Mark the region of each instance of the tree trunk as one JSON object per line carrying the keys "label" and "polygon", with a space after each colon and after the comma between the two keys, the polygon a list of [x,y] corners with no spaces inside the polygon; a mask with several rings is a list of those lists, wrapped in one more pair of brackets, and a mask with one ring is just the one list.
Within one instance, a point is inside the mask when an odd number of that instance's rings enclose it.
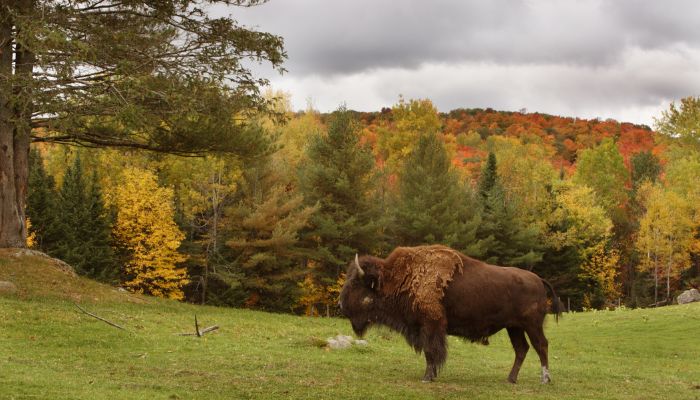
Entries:
{"label": "tree trunk", "polygon": [[658,302],[658,259],[656,255],[655,254],[654,261],[654,283],[655,281],[654,290],[654,301],[656,305]]}
{"label": "tree trunk", "polygon": [[[15,121],[15,110],[13,106],[13,90],[12,86],[13,70],[13,39],[12,32],[13,24],[4,7],[2,7],[0,18],[0,248],[15,247],[25,247],[26,230],[24,224],[24,215],[22,189],[17,187],[16,158]],[[22,198],[22,203],[17,201]],[[21,141],[19,145],[21,153]]]}
{"label": "tree trunk", "polygon": [[[28,183],[28,161],[31,126],[33,70],[35,62],[35,54],[14,41],[13,30],[14,23],[4,7],[0,19],[0,76],[5,77],[0,79],[0,248],[13,247],[26,247],[27,230],[25,223],[25,211]],[[18,3],[19,10],[26,14],[34,7],[33,0],[25,0]],[[15,31],[21,31],[21,26],[14,26]],[[14,45],[14,62],[13,59],[13,43]]]}
{"label": "tree trunk", "polygon": [[667,266],[666,277],[666,298],[668,302],[669,305],[670,303],[670,277],[672,268],[673,256],[673,239],[670,240],[669,249],[669,257]]}

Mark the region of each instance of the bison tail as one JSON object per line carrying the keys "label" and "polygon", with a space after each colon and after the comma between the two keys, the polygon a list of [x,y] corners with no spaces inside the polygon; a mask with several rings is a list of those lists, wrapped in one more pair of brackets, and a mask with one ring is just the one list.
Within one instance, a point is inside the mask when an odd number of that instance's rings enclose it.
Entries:
{"label": "bison tail", "polygon": [[553,287],[549,282],[544,279],[541,279],[547,288],[548,287],[551,292],[552,296],[552,311],[555,317],[557,323],[560,316],[561,318],[564,308]]}

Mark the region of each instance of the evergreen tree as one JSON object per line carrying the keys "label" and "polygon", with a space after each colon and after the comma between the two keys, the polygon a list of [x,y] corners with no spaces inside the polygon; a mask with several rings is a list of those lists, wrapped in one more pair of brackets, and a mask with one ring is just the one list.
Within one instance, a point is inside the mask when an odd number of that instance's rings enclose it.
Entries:
{"label": "evergreen tree", "polygon": [[237,259],[242,273],[241,284],[247,293],[245,302],[247,306],[277,311],[287,311],[299,299],[299,288],[297,283],[303,279],[305,272],[301,261],[304,249],[300,247],[299,231],[307,225],[311,215],[316,211],[316,207],[303,207],[303,196],[285,191],[284,185],[278,185],[267,191],[263,200],[248,207],[241,207],[234,218],[236,229],[233,237],[226,244],[238,253]]}
{"label": "evergreen tree", "polygon": [[30,153],[29,159],[30,163],[28,194],[27,205],[27,215],[31,223],[31,232],[34,236],[35,247],[42,251],[46,252],[53,247],[61,236],[57,225],[58,221],[55,183],[53,177],[46,173],[41,156],[37,150],[33,149]]}
{"label": "evergreen tree", "polygon": [[88,248],[85,264],[84,271],[90,277],[103,281],[110,282],[117,279],[119,272],[117,266],[115,254],[112,247],[111,234],[111,216],[105,208],[102,192],[98,179],[97,173],[94,171],[91,177],[89,189],[86,199],[86,212],[87,218],[82,227],[81,237],[87,242],[83,245]]}
{"label": "evergreen tree", "polygon": [[653,155],[650,151],[645,151],[634,154],[631,159],[632,172],[631,176],[632,180],[633,191],[635,194],[640,185],[645,181],[649,181],[655,183],[661,172],[661,165],[657,157]]}
{"label": "evergreen tree", "polygon": [[306,204],[312,206],[318,204],[320,208],[311,218],[309,227],[301,234],[311,251],[310,259],[318,265],[317,272],[325,284],[331,285],[336,283],[337,277],[356,253],[369,253],[381,246],[379,206],[372,198],[372,190],[375,186],[374,158],[369,147],[360,144],[357,126],[350,113],[342,107],[331,116],[327,134],[319,134],[312,137],[307,149],[307,160],[302,164],[299,172],[300,186]]}
{"label": "evergreen tree", "polygon": [[73,165],[68,167],[65,171],[62,184],[59,191],[58,204],[59,220],[58,224],[61,235],[59,239],[49,250],[49,254],[66,262],[74,267],[78,273],[86,274],[86,258],[89,252],[88,247],[84,246],[86,237],[82,236],[85,230],[84,225],[91,222],[88,220],[87,199],[87,189],[83,177],[83,170],[79,155],[74,161]]}
{"label": "evergreen tree", "polygon": [[483,253],[481,243],[475,239],[476,229],[480,221],[474,207],[476,202],[451,166],[450,160],[444,145],[435,132],[421,135],[415,149],[409,156],[399,178],[400,186],[399,196],[396,203],[393,223],[394,235],[398,245],[414,245],[438,243],[454,247],[470,255],[479,256]]}
{"label": "evergreen tree", "polygon": [[506,198],[505,192],[498,179],[496,157],[494,153],[490,153],[487,163],[483,171],[478,185],[481,203],[482,216],[477,232],[477,237],[485,242],[486,250],[485,262],[501,265],[531,267],[542,259],[539,241],[539,233],[535,225],[527,226],[517,219],[515,200]]}
{"label": "evergreen tree", "polygon": [[60,236],[48,249],[49,254],[62,260],[73,266],[77,272],[95,279],[110,281],[114,279],[117,274],[114,254],[110,244],[111,226],[109,217],[106,212],[96,172],[92,174],[90,185],[87,185],[79,155],[72,165],[66,170],[59,194],[58,203],[59,220],[57,226]]}
{"label": "evergreen tree", "polygon": [[497,165],[495,153],[489,152],[487,163],[482,172],[479,182],[478,187],[478,191],[480,196],[483,201],[488,197],[490,191],[496,186],[498,173],[497,172]]}

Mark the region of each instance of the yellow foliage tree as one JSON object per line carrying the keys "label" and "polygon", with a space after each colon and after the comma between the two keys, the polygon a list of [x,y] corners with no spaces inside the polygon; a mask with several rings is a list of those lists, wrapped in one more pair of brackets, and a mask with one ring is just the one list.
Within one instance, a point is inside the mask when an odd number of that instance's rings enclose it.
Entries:
{"label": "yellow foliage tree", "polygon": [[583,185],[576,185],[569,182],[564,182],[557,187],[556,201],[561,207],[547,218],[555,221],[566,217],[569,221],[569,226],[567,230],[547,238],[556,247],[573,246],[580,250],[584,260],[589,260],[597,251],[601,244],[607,243],[612,235],[613,223],[606,213],[605,209],[598,205],[595,193],[590,187]]}
{"label": "yellow foliage tree", "polygon": [[183,268],[178,268],[177,264],[185,261],[186,257],[177,251],[184,236],[174,222],[173,189],[159,187],[154,174],[148,171],[136,168],[127,168],[122,175],[122,184],[116,188],[113,199],[117,212],[113,233],[117,242],[128,254],[128,260],[123,268],[127,279],[123,285],[135,292],[179,300],[183,298],[182,286],[188,282],[187,271]]}
{"label": "yellow foliage tree", "polygon": [[620,285],[616,279],[618,274],[617,267],[620,258],[619,251],[614,249],[610,250],[606,249],[605,243],[599,242],[593,247],[591,256],[581,265],[581,276],[585,278],[591,278],[595,280],[602,293],[609,302],[612,301],[620,296]]}
{"label": "yellow foliage tree", "polygon": [[548,188],[557,180],[557,172],[548,160],[551,159],[552,154],[542,145],[530,143],[523,143],[521,139],[502,136],[490,136],[487,141],[487,146],[489,150],[494,152],[498,161],[497,166],[499,179],[505,190],[507,201],[519,204],[516,209],[517,217],[524,223],[537,225],[540,231],[545,231],[546,214],[551,207],[549,206],[550,196]]}
{"label": "yellow foliage tree", "polygon": [[690,265],[690,252],[692,248],[694,236],[693,231],[692,206],[684,197],[673,191],[667,190],[659,185],[644,183],[640,189],[641,196],[645,199],[646,212],[640,221],[640,230],[635,244],[638,250],[645,255],[640,264],[640,269],[653,272],[655,284],[655,303],[658,303],[658,287],[660,278],[666,278],[666,299],[670,299],[671,291],[671,280],[676,281],[679,277],[681,272]]}
{"label": "yellow foliage tree", "polygon": [[391,172],[395,172],[401,169],[404,161],[414,149],[421,135],[440,132],[441,122],[438,111],[430,100],[424,99],[406,101],[402,96],[397,104],[392,107],[392,121],[391,126],[383,126],[378,133],[378,149],[380,154],[385,160]]}
{"label": "yellow foliage tree", "polygon": [[[620,284],[615,280],[619,274],[618,266],[620,255],[619,251],[613,248],[611,242],[613,223],[603,207],[597,205],[596,194],[590,187],[583,185],[577,185],[570,182],[561,182],[555,189],[556,196],[555,200],[559,206],[550,215],[546,216],[548,223],[553,224],[562,220],[567,220],[567,229],[563,231],[555,230],[549,232],[546,239],[554,248],[573,247],[578,251],[581,261],[578,277],[586,281],[593,281],[597,290],[609,303],[620,296]],[[594,297],[594,293],[584,293],[584,308],[590,308]]]}
{"label": "yellow foliage tree", "polygon": [[[312,273],[308,273],[303,281],[298,283],[301,290],[301,295],[297,303],[304,308],[304,312],[306,316],[319,316],[320,312],[318,311],[317,306],[325,307],[325,312],[326,316],[331,316],[331,307],[335,306],[339,301],[340,293],[345,282],[346,278],[344,273],[340,275],[334,284],[325,287],[315,282]],[[313,268],[314,263],[310,262]]]}
{"label": "yellow foliage tree", "polygon": [[35,246],[36,242],[36,232],[33,231],[32,228],[31,222],[29,218],[26,218],[25,221],[26,228],[28,233],[26,240],[26,244],[27,248],[32,248]]}

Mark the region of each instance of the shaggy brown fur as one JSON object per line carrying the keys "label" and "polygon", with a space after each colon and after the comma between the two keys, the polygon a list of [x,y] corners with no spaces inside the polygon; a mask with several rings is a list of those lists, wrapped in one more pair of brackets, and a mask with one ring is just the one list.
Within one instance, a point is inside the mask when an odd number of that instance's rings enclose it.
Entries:
{"label": "shaggy brown fur", "polygon": [[385,325],[401,333],[415,350],[424,353],[427,365],[423,381],[432,381],[447,357],[446,334],[459,336],[475,342],[488,344],[487,338],[504,328],[507,330],[516,354],[515,362],[507,380],[514,383],[529,347],[525,337],[526,332],[540,357],[543,382],[549,382],[547,343],[543,330],[543,323],[547,308],[546,285],[552,293],[555,314],[560,315],[559,303],[551,286],[531,272],[515,268],[493,266],[471,258],[446,246],[397,247],[386,259],[368,256],[359,257],[360,272],[353,261],[348,268],[347,279],[340,296],[341,311],[349,318],[356,333],[361,336],[372,324]]}
{"label": "shaggy brown fur", "polygon": [[385,267],[383,271],[385,281],[382,292],[386,297],[407,295],[411,297],[413,310],[433,320],[440,320],[446,316],[441,302],[444,296],[445,289],[452,280],[454,273],[462,271],[463,263],[458,252],[443,246],[435,246],[419,247],[400,247],[392,253],[394,257],[384,263]]}

